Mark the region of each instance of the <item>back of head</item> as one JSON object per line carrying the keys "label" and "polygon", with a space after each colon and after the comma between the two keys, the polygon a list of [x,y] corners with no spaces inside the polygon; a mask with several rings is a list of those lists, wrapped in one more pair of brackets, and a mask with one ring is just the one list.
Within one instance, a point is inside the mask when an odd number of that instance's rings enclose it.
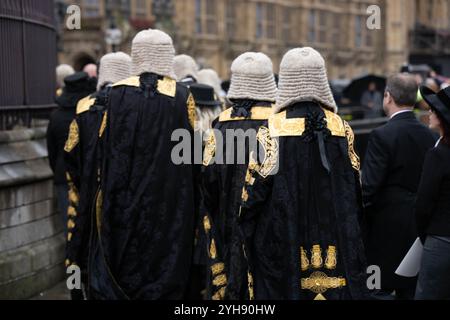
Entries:
{"label": "back of head", "polygon": [[131,67],[132,61],[130,56],[122,52],[115,53],[111,53],[107,54],[101,58],[100,63],[99,78],[97,88],[99,91],[104,85],[109,83],[113,84],[127,78],[131,76]]}
{"label": "back of head", "polygon": [[210,86],[214,88],[215,93],[219,96],[222,91],[221,85],[221,81],[216,71],[212,69],[203,69],[199,71],[197,75],[197,79],[198,83],[205,84]]}
{"label": "back of head", "polygon": [[389,77],[387,81],[386,90],[389,93],[397,107],[412,107],[415,105],[417,98],[418,86],[414,76],[406,73],[401,73]]}
{"label": "back of head", "polygon": [[231,100],[236,99],[244,99],[262,101],[275,102],[277,89],[273,72],[273,66],[272,62],[268,56],[262,53],[250,52],[246,52],[235,59],[232,64],[231,69],[232,76],[227,98]]}
{"label": "back of head", "polygon": [[83,69],[83,73],[84,72],[88,74],[90,78],[96,78],[98,75],[98,69],[96,64],[90,63],[91,64],[87,64]]}
{"label": "back of head", "polygon": [[57,66],[56,70],[56,74],[57,84],[58,88],[62,88],[65,86],[64,79],[69,76],[75,73],[75,70],[70,65],[64,64],[60,64],[62,65]]}
{"label": "back of head", "polygon": [[173,63],[175,51],[171,37],[169,35],[162,31],[154,29],[149,29],[138,33],[133,40],[131,53],[132,61],[132,74],[138,76],[144,73],[154,73],[161,76],[166,76],[175,79],[175,76],[173,68]]}
{"label": "back of head", "polygon": [[197,75],[199,68],[198,64],[196,62],[191,56],[183,54],[175,56],[174,61],[174,70],[176,77],[177,80],[180,81],[190,76],[197,80]]}
{"label": "back of head", "polygon": [[279,81],[279,87],[277,99],[276,113],[297,102],[306,101],[313,101],[334,112],[337,112],[337,106],[335,102],[330,88],[324,59],[319,52],[309,47],[293,49],[287,52],[283,58],[280,66]]}

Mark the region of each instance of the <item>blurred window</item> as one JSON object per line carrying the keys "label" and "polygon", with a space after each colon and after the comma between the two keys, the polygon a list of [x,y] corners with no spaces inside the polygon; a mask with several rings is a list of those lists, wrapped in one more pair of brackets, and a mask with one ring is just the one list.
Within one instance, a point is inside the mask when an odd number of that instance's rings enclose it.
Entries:
{"label": "blurred window", "polygon": [[84,9],[83,7],[85,17],[90,18],[96,18],[100,16],[100,1],[98,0],[84,0],[83,5],[84,5]]}

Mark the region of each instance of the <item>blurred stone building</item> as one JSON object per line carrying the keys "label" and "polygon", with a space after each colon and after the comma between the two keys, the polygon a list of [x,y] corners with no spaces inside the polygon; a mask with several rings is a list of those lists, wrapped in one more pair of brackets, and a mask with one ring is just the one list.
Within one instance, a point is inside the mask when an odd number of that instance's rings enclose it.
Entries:
{"label": "blurred stone building", "polygon": [[[111,49],[105,43],[105,31],[113,20],[124,33],[122,50],[129,51],[130,42],[136,31],[150,27],[163,28],[173,36],[178,52],[193,55],[203,67],[214,67],[224,78],[228,77],[230,63],[238,54],[249,50],[266,52],[272,59],[276,70],[284,53],[291,48],[301,46],[312,46],[321,51],[327,60],[330,78],[350,78],[366,73],[386,74],[397,71],[402,64],[410,60],[417,63],[428,62],[445,73],[449,51],[450,0],[222,0],[59,0],[69,4],[79,4],[82,9],[82,29],[78,31],[62,30],[60,61],[73,64],[78,69],[84,64],[95,60]],[[381,9],[381,30],[371,30],[367,27],[367,7],[377,4]]]}

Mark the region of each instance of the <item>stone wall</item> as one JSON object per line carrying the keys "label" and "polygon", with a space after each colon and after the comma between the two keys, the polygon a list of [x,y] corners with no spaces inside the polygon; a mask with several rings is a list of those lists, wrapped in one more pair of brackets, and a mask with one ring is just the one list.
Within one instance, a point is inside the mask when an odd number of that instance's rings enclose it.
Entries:
{"label": "stone wall", "polygon": [[0,299],[24,299],[32,297],[56,284],[63,279],[64,275],[63,263],[64,259],[64,240],[62,220],[57,212],[53,192],[52,173],[48,165],[45,132],[45,128],[37,128],[11,131],[7,132],[0,132]]}

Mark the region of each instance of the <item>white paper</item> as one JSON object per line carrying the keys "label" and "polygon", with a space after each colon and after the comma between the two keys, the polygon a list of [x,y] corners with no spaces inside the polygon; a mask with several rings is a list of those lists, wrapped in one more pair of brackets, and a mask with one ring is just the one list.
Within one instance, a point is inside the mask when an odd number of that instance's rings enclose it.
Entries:
{"label": "white paper", "polygon": [[399,266],[395,272],[396,275],[407,277],[413,277],[417,276],[420,270],[422,255],[423,250],[423,246],[421,241],[418,237],[412,246]]}

